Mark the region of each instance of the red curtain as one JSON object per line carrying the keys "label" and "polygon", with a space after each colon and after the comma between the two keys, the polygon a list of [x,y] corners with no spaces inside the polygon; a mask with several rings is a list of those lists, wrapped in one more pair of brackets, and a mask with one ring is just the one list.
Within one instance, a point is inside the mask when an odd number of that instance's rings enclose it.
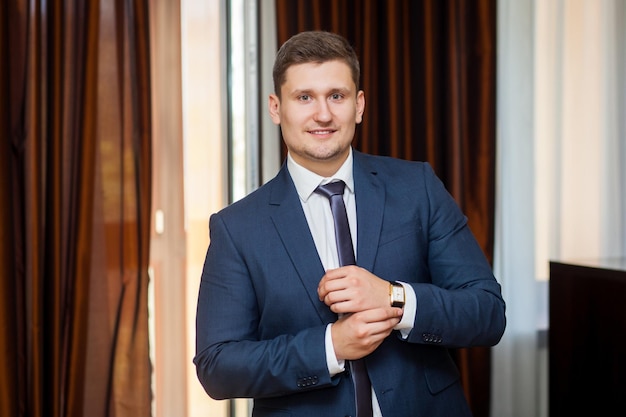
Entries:
{"label": "red curtain", "polygon": [[[361,88],[365,91],[367,103],[363,122],[358,128],[354,148],[370,153],[430,162],[469,218],[469,224],[489,260],[493,260],[494,224],[496,72],[496,0],[276,0],[278,45],[302,30],[329,30],[343,35],[352,43],[362,63]],[[490,348],[472,348],[453,350],[462,374],[465,391],[475,417],[489,416],[490,368]]]}
{"label": "red curtain", "polygon": [[151,183],[150,73],[148,33],[148,0],[8,0],[0,4],[0,202],[0,313],[3,317],[0,332],[0,416],[150,416],[151,401],[147,301]]}

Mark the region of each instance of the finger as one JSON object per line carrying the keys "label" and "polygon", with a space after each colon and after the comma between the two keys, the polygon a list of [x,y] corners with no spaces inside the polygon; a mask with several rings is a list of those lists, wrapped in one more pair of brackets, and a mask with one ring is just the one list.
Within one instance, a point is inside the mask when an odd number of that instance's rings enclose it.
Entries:
{"label": "finger", "polygon": [[345,290],[346,288],[346,282],[342,280],[345,276],[340,273],[335,272],[338,270],[333,270],[331,274],[327,273],[323,276],[318,285],[318,295],[320,298],[320,300],[324,300],[326,296],[330,293]]}
{"label": "finger", "polygon": [[321,281],[318,287],[318,295],[321,301],[323,301],[329,305],[330,305],[328,297],[331,294],[335,293],[344,289],[344,287],[339,283],[335,281]]}
{"label": "finger", "polygon": [[403,310],[399,308],[386,307],[384,308],[379,308],[364,310],[360,312],[356,318],[360,320],[365,323],[370,323],[383,322],[388,320],[395,321],[399,322],[402,317]]}
{"label": "finger", "polygon": [[344,314],[353,313],[358,311],[353,306],[353,302],[348,299],[343,299],[336,293],[331,293],[326,296],[323,301],[326,305],[330,307],[331,311],[338,314]]}
{"label": "finger", "polygon": [[347,276],[356,272],[360,268],[355,265],[347,265],[338,268],[332,269],[327,270],[323,278],[324,279],[331,280],[343,278]]}

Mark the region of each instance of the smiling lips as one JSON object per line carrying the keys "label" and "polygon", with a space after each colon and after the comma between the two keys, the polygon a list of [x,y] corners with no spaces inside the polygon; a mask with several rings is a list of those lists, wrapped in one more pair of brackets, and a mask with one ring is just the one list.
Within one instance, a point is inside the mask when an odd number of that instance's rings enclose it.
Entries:
{"label": "smiling lips", "polygon": [[308,130],[308,133],[318,136],[320,136],[329,135],[337,131],[336,129],[318,129],[314,130]]}

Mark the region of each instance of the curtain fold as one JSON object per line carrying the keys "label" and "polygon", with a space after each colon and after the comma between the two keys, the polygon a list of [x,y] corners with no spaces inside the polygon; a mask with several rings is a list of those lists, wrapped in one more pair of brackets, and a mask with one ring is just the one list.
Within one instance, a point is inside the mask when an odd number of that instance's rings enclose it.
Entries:
{"label": "curtain fold", "polygon": [[[489,261],[493,261],[494,228],[496,68],[496,0],[348,0],[339,2],[330,0],[276,0],[277,40],[279,45],[298,32],[313,29],[333,31],[345,36],[353,45],[361,61],[361,88],[366,92],[367,104],[363,122],[358,128],[354,148],[370,153],[429,162],[468,216],[470,226]],[[476,417],[489,416],[491,349],[487,348],[455,349],[455,356],[460,368],[467,397]]]}
{"label": "curtain fold", "polygon": [[0,372],[0,412],[8,416],[150,416],[151,405],[147,302],[151,171],[150,86],[147,0],[69,0],[56,2],[11,0],[0,5],[0,70],[1,96],[0,193],[0,302],[4,319],[0,332],[2,349]]}

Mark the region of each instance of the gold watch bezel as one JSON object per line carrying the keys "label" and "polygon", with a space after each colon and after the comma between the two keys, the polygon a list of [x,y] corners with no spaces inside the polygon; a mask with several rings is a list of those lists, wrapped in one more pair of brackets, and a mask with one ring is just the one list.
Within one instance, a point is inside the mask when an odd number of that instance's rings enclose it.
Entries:
{"label": "gold watch bezel", "polygon": [[404,287],[399,283],[395,282],[391,282],[389,290],[390,300],[390,306],[395,307],[403,308],[406,301],[406,297]]}

